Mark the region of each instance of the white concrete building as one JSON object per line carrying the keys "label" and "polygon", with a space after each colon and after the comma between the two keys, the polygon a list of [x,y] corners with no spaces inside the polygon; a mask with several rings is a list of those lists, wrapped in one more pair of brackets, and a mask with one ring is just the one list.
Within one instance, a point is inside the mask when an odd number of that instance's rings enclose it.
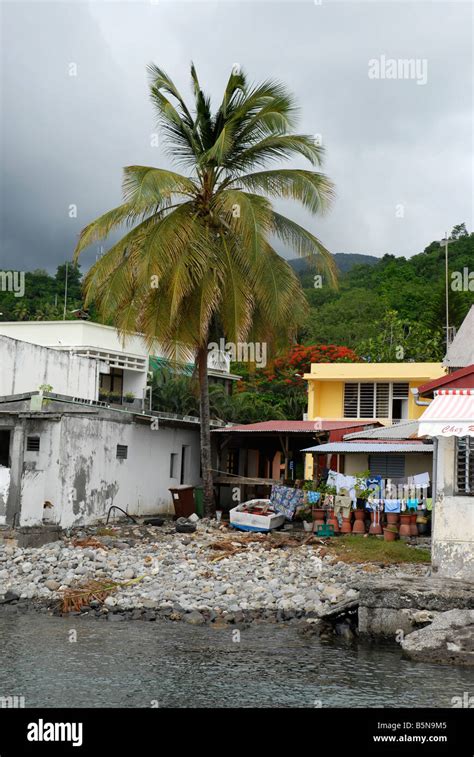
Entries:
{"label": "white concrete building", "polygon": [[474,581],[474,389],[447,389],[436,391],[433,401],[420,419],[418,434],[434,437],[434,478],[435,486],[433,502],[432,555],[433,570],[443,576]]}
{"label": "white concrete building", "polygon": [[116,505],[133,516],[173,513],[173,504],[169,488],[181,484],[198,485],[200,481],[200,453],[199,422],[197,418],[184,419],[163,414],[148,415],[125,410],[100,407],[68,398],[45,394],[45,400],[30,392],[0,400],[0,525],[38,526],[43,523],[46,502],[49,519],[63,528],[105,520],[110,506]]}
{"label": "white concrete building", "polygon": [[[94,397],[73,391],[74,381],[70,390],[66,391],[63,386],[56,385],[56,372],[47,380],[40,383],[49,383],[55,392],[95,399],[100,399],[101,391],[112,393],[117,397],[112,401],[122,403],[124,395],[131,394],[135,399],[135,407],[143,408],[145,398],[149,398],[148,377],[150,366],[150,358],[165,358],[164,352],[158,343],[149,349],[141,335],[136,333],[130,334],[123,340],[115,328],[90,321],[76,320],[72,321],[28,321],[0,322],[0,334],[24,342],[91,359],[97,364],[97,379],[96,392]],[[240,378],[230,373],[230,357],[226,352],[209,352],[208,370],[210,381],[224,383],[230,391],[232,383]],[[185,363],[194,364],[194,358],[190,351],[183,349],[179,358]],[[15,391],[32,391],[37,389],[39,383],[27,385]],[[0,395],[9,393],[0,391]],[[26,371],[25,381],[28,375]]]}
{"label": "white concrete building", "polygon": [[[98,367],[98,381],[93,399],[98,399],[101,388],[116,392],[121,398],[127,393],[132,393],[138,400],[143,401],[146,391],[148,376],[148,351],[140,335],[130,335],[123,343],[116,329],[89,321],[78,320],[76,321],[34,321],[0,322],[0,334],[35,345],[47,347],[73,355],[89,358],[95,362]],[[55,392],[66,393],[72,396],[84,396],[70,390],[66,392],[55,385],[54,380],[48,380]],[[28,391],[34,390],[38,386],[27,386]]]}
{"label": "white concrete building", "polygon": [[51,385],[55,392],[90,400],[98,399],[101,364],[70,351],[61,352],[0,335],[0,397],[37,390],[43,385]]}

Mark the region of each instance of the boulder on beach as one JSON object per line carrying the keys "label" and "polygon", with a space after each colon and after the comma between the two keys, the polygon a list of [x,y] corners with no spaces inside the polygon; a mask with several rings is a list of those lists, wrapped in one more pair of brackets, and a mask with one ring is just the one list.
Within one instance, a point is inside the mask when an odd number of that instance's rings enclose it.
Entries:
{"label": "boulder on beach", "polygon": [[441,664],[448,664],[474,666],[474,610],[462,609],[454,609],[436,615],[431,624],[409,634],[402,641],[403,656],[413,660]]}

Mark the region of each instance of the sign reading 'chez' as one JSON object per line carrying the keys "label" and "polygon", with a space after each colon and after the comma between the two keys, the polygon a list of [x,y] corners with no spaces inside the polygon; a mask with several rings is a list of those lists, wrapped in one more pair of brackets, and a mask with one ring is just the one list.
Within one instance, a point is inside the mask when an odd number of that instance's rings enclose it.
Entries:
{"label": "sign reading 'chez'", "polygon": [[454,425],[452,424],[441,427],[440,431],[442,435],[450,435],[463,436],[472,435],[474,432],[474,424],[466,424]]}

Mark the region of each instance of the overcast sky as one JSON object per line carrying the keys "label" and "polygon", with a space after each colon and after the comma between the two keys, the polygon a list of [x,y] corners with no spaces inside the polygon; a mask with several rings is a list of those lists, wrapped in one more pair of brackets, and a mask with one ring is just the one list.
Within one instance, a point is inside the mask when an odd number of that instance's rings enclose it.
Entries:
{"label": "overcast sky", "polygon": [[[325,170],[337,185],[337,198],[331,212],[324,218],[309,218],[297,207],[289,204],[284,211],[316,233],[332,252],[413,255],[462,220],[472,229],[473,185],[472,140],[473,85],[472,74],[472,2],[402,2],[321,0],[265,2],[179,2],[172,0],[141,2],[16,2],[2,2],[1,77],[2,92],[0,268],[53,269],[72,254],[80,228],[121,201],[121,168],[128,164],[170,165],[161,148],[149,144],[156,124],[147,89],[146,64],[153,61],[169,73],[184,93],[189,94],[189,62],[194,60],[202,83],[218,103],[231,67],[238,62],[252,79],[280,78],[295,94],[301,109],[301,132],[321,135],[326,151]],[[418,60],[419,79],[369,78],[369,61],[382,58]],[[69,205],[77,204],[78,218],[68,218]],[[95,258],[95,249],[83,257],[84,268]],[[77,65],[77,76],[70,76],[71,64]]]}

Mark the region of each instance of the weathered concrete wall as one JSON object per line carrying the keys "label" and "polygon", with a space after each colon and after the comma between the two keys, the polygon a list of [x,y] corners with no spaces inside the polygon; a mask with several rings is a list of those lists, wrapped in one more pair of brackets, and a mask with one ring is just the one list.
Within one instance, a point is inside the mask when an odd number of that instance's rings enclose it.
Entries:
{"label": "weathered concrete wall", "polygon": [[474,497],[455,495],[455,459],[456,437],[439,438],[438,451],[436,499],[434,505],[434,521],[432,555],[433,569],[438,575],[474,581]]}
{"label": "weathered concrete wall", "polygon": [[[54,505],[54,520],[64,528],[74,525],[90,523],[105,516],[111,505],[117,505],[133,515],[173,512],[169,487],[178,484],[179,480],[170,478],[170,456],[172,452],[178,455],[176,475],[180,475],[182,447],[187,445],[185,483],[199,485],[199,431],[164,427],[154,431],[148,425],[86,417],[63,416],[60,422],[42,421],[40,453],[26,453],[21,495],[21,526],[41,524],[46,499]],[[117,443],[128,447],[128,459],[116,459]]]}
{"label": "weathered concrete wall", "polygon": [[88,399],[97,399],[97,379],[98,363],[94,360],[58,350],[35,345],[0,335],[0,396],[24,393],[30,391],[37,391],[40,385],[45,384],[52,385],[54,393],[63,394]]}
{"label": "weathered concrete wall", "polygon": [[458,608],[474,609],[474,583],[429,576],[419,578],[403,577],[368,580],[360,584],[359,605],[359,630],[360,634],[379,635],[395,638],[398,632],[410,633],[415,628],[429,621],[439,613]]}

